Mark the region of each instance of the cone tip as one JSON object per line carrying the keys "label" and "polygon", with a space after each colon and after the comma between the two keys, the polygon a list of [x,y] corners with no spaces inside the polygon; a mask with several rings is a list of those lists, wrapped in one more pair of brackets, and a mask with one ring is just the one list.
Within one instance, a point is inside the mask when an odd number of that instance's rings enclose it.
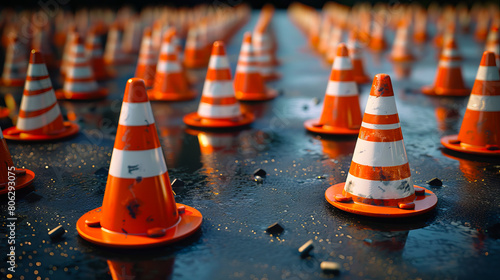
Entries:
{"label": "cone tip", "polygon": [[145,84],[143,79],[137,78],[130,78],[127,82],[124,94],[123,101],[126,102],[132,103],[147,102],[149,101],[146,90]]}
{"label": "cone tip", "polygon": [[485,51],[483,54],[480,64],[482,66],[496,66],[496,60],[495,55],[493,52],[489,51]]}
{"label": "cone tip", "polygon": [[213,43],[212,54],[213,55],[225,55],[225,47],[223,42],[221,41],[216,41]]}
{"label": "cone tip", "polygon": [[379,74],[375,75],[372,85],[372,89],[371,90],[370,95],[377,96],[394,96],[391,79],[389,75],[381,73],[382,74]]}
{"label": "cone tip", "polygon": [[33,49],[32,49],[30,54],[30,58],[29,63],[32,64],[39,64],[44,63],[44,59],[42,53],[40,51]]}
{"label": "cone tip", "polygon": [[252,43],[252,36],[251,32],[248,31],[244,33],[244,35],[243,42],[246,43]]}
{"label": "cone tip", "polygon": [[339,43],[337,49],[337,56],[340,57],[348,57],[348,50],[345,43]]}

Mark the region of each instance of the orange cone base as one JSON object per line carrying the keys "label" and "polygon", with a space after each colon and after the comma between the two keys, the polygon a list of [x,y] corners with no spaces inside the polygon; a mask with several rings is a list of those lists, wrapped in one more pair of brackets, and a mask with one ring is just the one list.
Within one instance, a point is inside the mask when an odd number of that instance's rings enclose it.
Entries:
{"label": "orange cone base", "polygon": [[61,89],[55,91],[56,98],[59,100],[94,100],[103,99],[107,97],[108,93],[108,89],[104,88],[99,88],[96,92],[90,93],[80,93],[65,91]]}
{"label": "orange cone base", "polygon": [[500,156],[500,146],[496,145],[480,146],[464,145],[463,147],[458,139],[458,135],[452,135],[450,136],[446,136],[441,139],[441,144],[447,148],[454,151],[477,155]]}
{"label": "orange cone base", "polygon": [[470,89],[457,89],[441,88],[437,88],[433,86],[425,86],[421,88],[421,92],[427,95],[438,96],[466,96],[470,95]]}
{"label": "orange cone base", "polygon": [[11,87],[23,87],[25,83],[25,79],[20,80],[16,79],[12,79],[14,80],[0,80],[0,86]]}
{"label": "orange cone base", "polygon": [[74,135],[78,133],[80,128],[77,124],[69,122],[64,122],[65,128],[63,132],[56,134],[51,135],[47,135],[43,134],[39,135],[24,133],[20,132],[15,126],[8,128],[4,130],[4,138],[9,140],[22,141],[43,141],[63,139]]}
{"label": "orange cone base", "polygon": [[250,113],[242,113],[241,117],[230,119],[215,119],[203,118],[199,116],[197,112],[193,112],[185,116],[183,119],[185,123],[190,126],[202,128],[225,128],[238,127],[245,126],[251,124],[254,120],[254,115]]}
{"label": "orange cone base", "polygon": [[269,75],[262,75],[262,78],[266,81],[272,81],[276,80],[281,79],[281,74],[276,72],[273,73]]}
{"label": "orange cone base", "polygon": [[365,75],[363,76],[355,76],[354,79],[357,84],[365,84],[369,82],[371,82],[372,79],[369,77]]}
{"label": "orange cone base", "polygon": [[10,109],[6,108],[0,108],[0,118],[4,118],[8,117],[10,113]]}
{"label": "orange cone base", "polygon": [[343,127],[336,127],[319,124],[319,119],[311,119],[313,120],[308,120],[304,122],[304,125],[307,130],[311,132],[320,134],[339,135],[358,135],[359,133],[359,128],[355,129],[351,129]]}
{"label": "orange cone base", "polygon": [[88,222],[99,223],[101,216],[101,207],[95,209],[86,213],[77,221],[76,228],[81,237],[88,241],[102,246],[118,248],[142,248],[159,246],[178,241],[191,235],[201,226],[202,220],[202,214],[194,208],[189,206],[177,203],[177,207],[184,206],[185,210],[184,213],[179,213],[179,219],[178,223],[164,231],[164,235],[156,237],[151,237],[145,234],[141,235],[126,234],[122,232],[113,232],[102,229],[99,225],[95,227],[86,225]]}
{"label": "orange cone base", "polygon": [[[33,171],[26,169],[22,169],[16,168],[16,170],[24,170],[26,173],[24,175],[20,176],[17,177],[15,183],[15,189],[16,191],[28,186],[30,186],[35,177],[35,173]],[[9,192],[8,189],[8,182],[4,184],[0,185],[0,195],[3,195]]]}
{"label": "orange cone base", "polygon": [[266,101],[271,100],[277,97],[278,96],[278,92],[276,90],[272,89],[266,89],[266,92],[262,93],[245,93],[240,91],[236,91],[235,94],[237,100],[242,101]]}
{"label": "orange cone base", "polygon": [[416,195],[416,199],[413,201],[414,205],[414,209],[403,209],[396,207],[379,206],[350,201],[346,202],[340,202],[335,199],[335,196],[339,195],[343,197],[342,195],[345,184],[344,182],[332,186],[326,190],[325,195],[327,201],[335,207],[348,212],[360,215],[366,216],[386,218],[397,218],[414,216],[426,213],[435,208],[437,202],[437,198],[435,194],[429,190],[418,186],[414,186],[415,190],[424,190],[426,195]]}
{"label": "orange cone base", "polygon": [[166,93],[158,91],[155,91],[151,89],[152,90],[147,90],[148,97],[150,101],[184,101],[191,100],[196,98],[197,94],[195,91],[190,90],[185,93]]}

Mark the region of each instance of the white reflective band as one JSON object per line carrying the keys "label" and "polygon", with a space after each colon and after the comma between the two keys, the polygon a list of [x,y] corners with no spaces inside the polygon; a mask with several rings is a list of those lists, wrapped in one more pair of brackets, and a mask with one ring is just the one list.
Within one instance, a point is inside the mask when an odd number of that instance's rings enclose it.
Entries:
{"label": "white reflective band", "polygon": [[132,126],[143,126],[153,124],[155,123],[154,117],[152,112],[151,107],[149,102],[132,103],[127,102],[123,102],[122,105],[119,121],[119,125]]}
{"label": "white reflective band", "polygon": [[500,76],[498,67],[494,66],[479,66],[476,77],[476,80],[489,81],[496,81],[500,80]]}
{"label": "white reflective band", "polygon": [[26,80],[24,89],[28,91],[33,91],[45,89],[53,87],[52,86],[50,78],[44,78],[46,79],[38,80]]}
{"label": "white reflective band", "polygon": [[395,124],[372,124],[364,122],[362,122],[362,126],[369,129],[385,130],[396,129],[401,127],[399,122]]}
{"label": "white reflective band", "polygon": [[390,115],[397,114],[397,109],[394,96],[384,96],[378,97],[370,95],[368,98],[366,107],[365,112],[366,113],[374,115]]}
{"label": "white reflective band", "polygon": [[346,181],[345,190],[354,195],[367,198],[376,199],[399,199],[407,197],[414,194],[414,188],[411,176],[402,180],[388,181],[378,181],[368,180],[361,178],[348,174]]}
{"label": "white reflective band", "polygon": [[103,55],[103,51],[100,49],[95,49],[93,50],[87,50],[86,54],[88,55],[86,56],[90,58],[95,57],[101,57]]}
{"label": "white reflective band", "polygon": [[170,43],[164,43],[161,45],[161,49],[160,53],[163,54],[175,54],[176,52],[176,50],[174,44]]}
{"label": "white reflective band", "polygon": [[96,82],[97,81],[86,81],[84,82],[65,82],[63,87],[64,91],[80,92],[82,93],[89,92],[93,92],[97,90],[98,90],[98,86]]}
{"label": "white reflective band", "polygon": [[238,64],[235,72],[252,73],[260,72],[260,68],[258,66],[240,65]]}
{"label": "white reflective band", "polygon": [[226,56],[215,55],[211,55],[209,62],[209,69],[215,69],[217,70],[222,69],[229,69],[229,63]]}
{"label": "white reflective band", "polygon": [[198,115],[202,117],[213,118],[230,118],[239,116],[241,114],[240,107],[238,103],[236,103],[233,105],[213,105],[202,102],[199,105],[198,111]]}
{"label": "white reflective band", "polygon": [[73,55],[69,57],[68,58],[67,62],[73,64],[82,64],[87,62],[87,58],[86,56],[82,56],[76,57]]}
{"label": "white reflective band", "polygon": [[166,73],[176,73],[181,71],[181,67],[179,63],[178,62],[170,61],[164,61],[160,60],[157,65],[157,72]]}
{"label": "white reflective band", "polygon": [[125,151],[114,148],[109,169],[109,174],[115,177],[129,179],[134,179],[138,177],[147,178],[162,175],[167,171],[166,165],[161,147],[154,149],[138,151]]}
{"label": "white reflective band", "polygon": [[27,72],[29,77],[34,77],[47,76],[49,75],[45,64],[31,64],[31,62],[28,66],[28,70]]}
{"label": "white reflective band", "polygon": [[23,96],[22,101],[19,109],[28,112],[36,111],[47,108],[48,107],[52,105],[56,102],[56,98],[53,89],[51,89],[46,92],[41,94],[35,95],[30,96],[28,95]]}
{"label": "white reflective band", "polygon": [[491,96],[481,95],[471,94],[468,102],[467,109],[474,110],[474,111],[495,112],[500,112],[500,95]]}
{"label": "white reflective band", "polygon": [[58,105],[57,105],[52,108],[52,109],[45,113],[41,115],[34,117],[27,118],[19,117],[18,118],[17,127],[19,130],[26,131],[37,129],[49,124],[50,123],[54,121],[61,113]]}
{"label": "white reflective band", "polygon": [[452,57],[456,57],[460,56],[460,54],[457,49],[453,49],[447,48],[443,50],[442,54],[443,56]]}
{"label": "white reflective band", "polygon": [[76,53],[83,53],[84,51],[84,46],[80,44],[76,45],[73,45],[71,49],[71,53],[75,54]]}
{"label": "white reflective band", "polygon": [[68,78],[75,78],[82,79],[89,78],[93,77],[93,73],[92,70],[89,65],[85,65],[87,66],[79,67],[68,67],[66,74]]}
{"label": "white reflective band", "polygon": [[257,60],[254,56],[240,55],[238,59],[238,62],[255,63],[257,62]]}
{"label": "white reflective band", "polygon": [[352,68],[352,64],[351,59],[350,57],[336,56],[332,67],[333,70],[351,70]]}
{"label": "white reflective band", "polygon": [[403,140],[396,141],[392,142],[378,142],[368,141],[358,138],[355,149],[353,155],[352,161],[362,165],[371,166],[382,167],[397,166],[408,163],[407,157],[405,149]]}
{"label": "white reflective band", "polygon": [[455,61],[445,60],[440,60],[439,62],[439,66],[441,67],[456,68],[461,66],[461,62],[459,61],[453,60]]}
{"label": "white reflective band", "polygon": [[247,53],[249,53],[253,51],[253,49],[251,45],[252,44],[246,43],[244,43],[241,48],[240,53],[242,52]]}
{"label": "white reflective band", "polygon": [[345,82],[333,81],[329,81],[328,84],[326,91],[326,94],[332,96],[357,96],[358,92],[356,84],[354,81]]}
{"label": "white reflective band", "polygon": [[212,81],[206,80],[203,87],[202,96],[213,97],[234,97],[235,95],[234,90],[234,86],[232,81]]}

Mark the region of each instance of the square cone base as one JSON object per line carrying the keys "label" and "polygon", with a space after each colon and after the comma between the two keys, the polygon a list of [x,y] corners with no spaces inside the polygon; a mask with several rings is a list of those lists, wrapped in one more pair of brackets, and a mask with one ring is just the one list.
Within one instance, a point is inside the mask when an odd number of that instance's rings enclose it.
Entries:
{"label": "square cone base", "polygon": [[65,91],[61,89],[55,91],[56,98],[59,100],[78,100],[82,101],[91,100],[97,100],[106,98],[108,95],[108,89],[104,88],[99,88],[96,92],[90,93],[80,93]]}
{"label": "square cone base", "polygon": [[178,208],[181,206],[185,207],[184,213],[179,213],[179,222],[166,230],[164,235],[153,237],[145,235],[126,234],[122,232],[112,232],[101,228],[99,222],[101,218],[101,207],[97,208],[86,213],[77,221],[76,228],[81,237],[90,242],[102,246],[118,248],[141,248],[161,246],[167,244],[178,241],[187,237],[194,233],[201,226],[202,220],[202,216],[200,212],[194,208],[189,206],[177,203]]}
{"label": "square cone base", "polygon": [[314,120],[309,120],[304,122],[304,125],[307,130],[311,132],[320,134],[337,135],[357,135],[359,134],[359,130],[360,128],[353,129],[343,128],[339,127],[327,126],[320,124],[319,123],[319,119],[312,119]]}
{"label": "square cone base", "polygon": [[427,95],[434,96],[466,96],[470,95],[471,91],[470,89],[455,89],[437,88],[433,86],[425,86],[421,88],[421,92]]}
{"label": "square cone base", "polygon": [[201,128],[234,128],[239,127],[246,126],[252,123],[255,118],[253,114],[249,113],[242,113],[241,117],[235,118],[222,118],[218,119],[204,118],[199,116],[197,112],[194,112],[187,115],[183,118],[185,124],[189,126]]}
{"label": "square cone base", "polygon": [[462,146],[458,139],[458,135],[453,135],[449,136],[441,137],[441,144],[447,148],[454,151],[471,154],[487,156],[500,156],[500,146],[489,146],[491,147],[486,146],[482,147],[478,146]]}
{"label": "square cone base", "polygon": [[57,140],[67,138],[72,136],[78,133],[80,128],[77,124],[70,122],[64,122],[64,129],[61,133],[51,135],[43,134],[38,135],[32,134],[24,133],[20,131],[15,127],[11,127],[4,130],[4,138],[9,140],[20,141],[44,141]]}
{"label": "square cone base", "polygon": [[265,93],[244,93],[240,91],[236,91],[235,94],[236,99],[240,101],[268,101],[273,99],[277,97],[278,96],[278,92],[276,90],[272,89],[267,89]]}
{"label": "square cone base", "polygon": [[335,207],[348,212],[360,215],[366,216],[386,218],[397,218],[414,216],[426,213],[435,208],[437,202],[437,198],[435,194],[429,190],[418,186],[414,186],[415,189],[425,190],[425,195],[417,196],[413,202],[415,205],[415,209],[402,209],[395,207],[378,206],[356,202],[351,201],[349,202],[338,202],[335,198],[336,195],[342,195],[345,183],[339,183],[328,188],[325,193],[326,200]]}
{"label": "square cone base", "polygon": [[[26,169],[17,169],[16,167],[16,170],[24,170],[26,173],[24,175],[20,176],[17,177],[15,183],[15,189],[16,191],[26,187],[30,186],[35,177],[35,173],[33,171]],[[8,184],[7,182],[3,188],[0,188],[0,195],[3,195],[9,192],[8,189]]]}
{"label": "square cone base", "polygon": [[191,90],[187,91],[187,92],[182,94],[178,93],[166,93],[158,91],[155,91],[152,89],[148,90],[147,91],[148,97],[150,101],[186,101],[195,99],[197,97],[197,93],[195,91]]}

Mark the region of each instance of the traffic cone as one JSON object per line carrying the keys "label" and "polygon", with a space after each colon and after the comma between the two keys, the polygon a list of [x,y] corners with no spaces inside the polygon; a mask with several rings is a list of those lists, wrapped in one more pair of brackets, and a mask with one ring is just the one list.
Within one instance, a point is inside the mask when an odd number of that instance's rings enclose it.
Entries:
{"label": "traffic cone", "polygon": [[2,132],[0,127],[0,163],[1,167],[0,180],[0,196],[9,192],[9,188],[15,188],[10,190],[19,190],[31,184],[35,176],[34,172],[30,170],[26,169],[15,168],[13,163],[12,158]]}
{"label": "traffic cone", "polygon": [[147,27],[144,31],[140,48],[138,61],[135,73],[135,77],[143,79],[147,88],[152,87],[154,83],[154,79],[156,71],[157,64],[158,54],[154,49],[152,43],[152,33],[151,28]]}
{"label": "traffic cone", "polygon": [[228,59],[227,60],[224,43],[220,41],[216,41],[213,45],[212,54],[210,58],[209,65],[203,90],[198,110],[185,116],[183,120],[187,125],[196,127],[207,128],[223,128],[238,127],[248,125],[254,121],[254,115],[250,113],[242,113],[234,92],[234,87],[232,82]]}
{"label": "traffic cone", "polygon": [[362,55],[362,47],[359,41],[359,33],[355,30],[350,33],[350,36],[347,45],[349,54],[351,58],[352,62],[354,76],[354,80],[355,80],[357,84],[364,84],[369,82],[370,78],[365,74],[364,67]]}
{"label": "traffic cone", "polygon": [[123,38],[123,50],[125,53],[129,53],[136,54],[139,52],[141,36],[142,29],[140,20],[137,18],[132,18],[131,20],[126,23]]}
{"label": "traffic cone", "polygon": [[52,50],[49,38],[48,30],[49,26],[39,26],[35,25],[34,30],[34,34],[31,46],[31,49],[35,49],[40,51],[44,56],[44,61],[46,62],[46,66],[50,69],[53,69],[60,66],[56,62],[55,57]]}
{"label": "traffic cone", "polygon": [[384,36],[384,30],[385,26],[383,26],[380,22],[376,22],[373,24],[373,28],[372,33],[370,39],[369,46],[372,51],[379,52],[384,51],[387,47],[387,43]]}
{"label": "traffic cone", "polygon": [[235,95],[238,100],[247,101],[264,101],[276,98],[278,94],[276,90],[267,89],[259,69],[259,65],[256,59],[252,44],[252,36],[250,32],[245,32],[236,70],[234,82]]}
{"label": "traffic cone", "polygon": [[181,101],[190,100],[196,98],[196,92],[189,89],[189,85],[183,72],[179,61],[177,57],[177,53],[176,46],[173,40],[174,34],[174,30],[168,30],[164,37],[156,70],[154,81],[154,85],[152,89],[148,91],[149,99],[153,101]]}
{"label": "traffic cone", "polygon": [[488,35],[486,42],[485,51],[489,51],[494,53],[496,58],[496,64],[500,72],[500,45],[499,30],[498,26],[493,25]]}
{"label": "traffic cone", "polygon": [[32,141],[45,141],[66,138],[79,132],[79,126],[70,122],[64,122],[52,86],[50,78],[41,53],[35,50],[32,50],[22,99],[17,123],[16,127],[11,127],[4,130],[4,137],[9,140]]}
{"label": "traffic cone", "polygon": [[410,62],[416,60],[412,52],[410,42],[409,25],[403,20],[399,25],[396,32],[396,36],[394,41],[392,50],[389,59],[395,62]]}
{"label": "traffic cone", "polygon": [[204,41],[202,42],[199,29],[195,27],[191,27],[188,32],[188,36],[186,42],[184,53],[184,65],[188,68],[201,68],[205,67],[208,63],[208,58],[206,54]]}
{"label": "traffic cone", "polygon": [[60,73],[63,78],[66,74],[67,66],[71,51],[75,36],[77,35],[76,27],[73,25],[71,25],[68,30],[68,32],[66,37],[66,41],[64,45],[61,62],[60,69]]}
{"label": "traffic cone", "polygon": [[279,79],[281,75],[275,71],[272,56],[272,48],[269,36],[264,28],[257,28],[253,33],[253,39],[252,41],[257,60],[259,62],[261,74],[265,81],[271,81]]}
{"label": "traffic cone", "polygon": [[10,38],[10,42],[7,48],[6,53],[2,77],[0,81],[0,85],[5,86],[20,87],[24,85],[25,81],[28,62],[27,58],[25,54],[25,49],[23,45],[19,42],[17,35]]}
{"label": "traffic cone", "polygon": [[329,64],[333,63],[336,56],[338,44],[342,42],[343,40],[343,30],[338,26],[334,26],[332,30],[332,33],[329,40],[329,46],[326,55],[326,60]]}
{"label": "traffic cone", "polygon": [[368,216],[390,218],[407,217],[425,213],[434,208],[437,202],[437,197],[430,191],[421,187],[413,186],[410,169],[407,158],[393,91],[390,77],[385,74],[377,74],[374,79],[352,160],[351,166],[345,183],[336,184],[327,189],[325,196],[328,202],[339,209],[356,214]]}
{"label": "traffic cone", "polygon": [[425,10],[421,9],[419,9],[419,10],[415,12],[413,30],[413,41],[418,44],[422,44],[426,42],[428,38],[427,31],[427,14]]}
{"label": "traffic cone", "polygon": [[198,210],[189,206],[175,203],[169,177],[150,104],[147,95],[144,80],[137,78],[127,80],[114,148],[109,169],[109,173],[104,196],[102,206],[86,213],[77,222],[76,228],[81,237],[90,242],[103,246],[121,248],[141,248],[158,246],[177,241],[187,237],[192,234],[201,226],[202,216]]}
{"label": "traffic cone", "polygon": [[68,58],[67,67],[63,88],[58,90],[55,92],[58,99],[76,100],[92,100],[105,98],[108,94],[108,90],[105,88],[99,88],[99,87],[95,79],[89,62],[84,49],[82,38],[77,33],[74,37],[74,41],[72,45],[70,57]]}
{"label": "traffic cone", "polygon": [[120,25],[116,23],[110,27],[110,29],[108,32],[107,42],[106,43],[104,53],[104,62],[109,65],[121,65],[130,63],[130,60],[128,56],[124,51],[122,45],[122,31]]}
{"label": "traffic cone", "polygon": [[494,53],[486,51],[483,54],[476,78],[468,103],[459,134],[450,136],[442,137],[441,142],[446,148],[461,152],[482,155],[491,155],[500,156],[500,75],[496,66]]}
{"label": "traffic cone", "polygon": [[448,42],[440,57],[438,68],[434,85],[430,86],[426,86],[422,88],[422,93],[429,95],[452,96],[462,96],[469,95],[470,91],[464,85],[460,63],[461,58],[458,52],[453,35]]}
{"label": "traffic cone", "polygon": [[90,29],[86,39],[85,46],[85,52],[91,66],[95,79],[99,81],[111,79],[116,77],[116,73],[113,71],[105,64],[103,56],[103,51],[99,36],[97,32],[97,26]]}
{"label": "traffic cone", "polygon": [[357,86],[354,80],[354,75],[351,60],[349,57],[347,48],[344,43],[338,45],[336,58],[333,64],[329,82],[326,91],[323,109],[320,119],[307,120],[304,124],[306,129],[312,132],[323,134],[354,135],[358,135],[361,124],[361,114]]}

